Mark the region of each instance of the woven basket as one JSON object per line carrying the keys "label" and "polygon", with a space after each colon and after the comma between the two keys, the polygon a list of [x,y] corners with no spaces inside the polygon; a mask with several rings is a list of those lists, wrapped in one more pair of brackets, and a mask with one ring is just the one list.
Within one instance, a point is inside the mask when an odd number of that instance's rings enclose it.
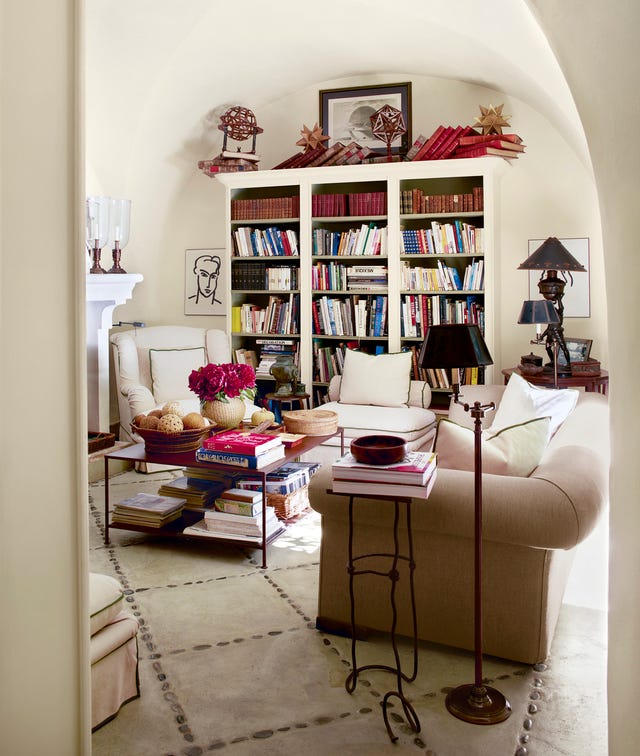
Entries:
{"label": "woven basket", "polygon": [[283,419],[285,426],[287,432],[295,433],[299,433],[311,436],[317,436],[328,435],[336,432],[338,427],[338,415],[334,412],[326,410],[317,410],[296,410],[283,413]]}
{"label": "woven basket", "polygon": [[308,485],[306,485],[288,494],[267,493],[267,504],[275,509],[276,516],[282,520],[286,520],[296,516],[307,510],[309,507]]}
{"label": "woven basket", "polygon": [[132,424],[131,429],[144,440],[146,450],[149,452],[168,453],[176,453],[194,450],[200,447],[202,439],[211,432],[213,426],[208,426],[202,429],[189,429],[171,433],[166,433],[153,429],[149,429],[141,428]]}

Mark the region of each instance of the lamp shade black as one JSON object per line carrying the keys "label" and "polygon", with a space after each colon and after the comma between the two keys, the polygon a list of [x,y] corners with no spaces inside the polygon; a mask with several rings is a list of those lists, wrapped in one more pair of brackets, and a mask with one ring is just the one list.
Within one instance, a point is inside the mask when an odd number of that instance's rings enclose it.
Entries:
{"label": "lamp shade black", "polygon": [[493,361],[478,325],[456,324],[445,324],[429,326],[419,354],[418,363],[421,368],[453,368],[476,367],[491,365]]}
{"label": "lamp shade black", "polygon": [[577,271],[587,272],[584,267],[566,248],[556,237],[550,237],[523,262],[519,265],[518,269],[525,270],[544,270]]}
{"label": "lamp shade black", "polygon": [[556,309],[552,301],[546,300],[524,300],[517,323],[521,324],[560,324],[560,318]]}

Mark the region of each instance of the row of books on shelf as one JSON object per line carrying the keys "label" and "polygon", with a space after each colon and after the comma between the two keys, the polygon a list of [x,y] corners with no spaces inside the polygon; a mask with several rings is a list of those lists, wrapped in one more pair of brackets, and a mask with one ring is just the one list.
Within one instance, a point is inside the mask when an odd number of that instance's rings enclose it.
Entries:
{"label": "row of books on shelf", "polygon": [[409,229],[402,229],[401,233],[400,254],[414,254],[418,255],[435,254],[484,254],[484,228],[465,223],[456,219],[453,223],[440,223],[436,221],[432,221],[429,228]]}
{"label": "row of books on shelf", "polygon": [[[344,355],[349,343],[328,346],[321,344],[318,340],[313,340],[313,380],[328,383],[336,375],[341,375],[344,367]],[[353,346],[357,348],[357,342],[353,342]]]}
{"label": "row of books on shelf", "polygon": [[319,335],[367,337],[384,337],[387,333],[387,306],[388,300],[386,295],[361,295],[355,294],[350,296],[335,298],[324,295],[312,300],[313,333]]}
{"label": "row of books on shelf", "polygon": [[299,194],[291,196],[271,197],[244,199],[232,199],[230,203],[231,221],[279,218],[298,218],[300,211]]}
{"label": "row of books on shelf", "polygon": [[330,217],[387,215],[387,191],[371,191],[369,192],[321,194],[312,194],[312,217]]}
{"label": "row of books on shelf", "polygon": [[287,300],[277,295],[270,295],[265,307],[251,303],[246,303],[232,306],[232,331],[237,332],[264,334],[286,334],[299,332],[299,294],[291,292]]}
{"label": "row of books on shelf", "polygon": [[308,151],[295,153],[280,163],[273,167],[273,170],[308,167],[316,167],[334,165],[351,165],[360,163],[376,154],[373,150],[354,141],[345,144],[337,140],[329,149],[322,144]]}
{"label": "row of books on shelf", "polygon": [[388,283],[388,273],[387,266],[381,265],[348,265],[330,262],[331,263],[315,263],[312,268],[312,289],[318,291],[338,291],[357,290],[361,291],[386,290]]}
{"label": "row of books on shelf", "polygon": [[474,260],[466,266],[462,277],[456,266],[447,265],[441,260],[437,260],[435,267],[412,266],[405,262],[401,266],[401,288],[407,290],[436,292],[457,291],[482,291],[484,287],[484,260]]}
{"label": "row of books on shelf", "polygon": [[231,289],[286,291],[299,288],[299,266],[277,265],[271,266],[264,262],[243,261],[232,265],[231,274]]}
{"label": "row of books on shelf", "polygon": [[400,462],[389,465],[375,465],[358,462],[349,451],[332,463],[332,490],[337,493],[393,497],[404,496],[412,498],[427,499],[435,482],[437,474],[437,458],[435,453],[427,452],[409,451]]}
{"label": "row of books on shelf", "polygon": [[439,295],[415,294],[403,294],[401,300],[401,336],[405,338],[424,338],[428,326],[448,323],[477,324],[484,333],[484,307],[481,300],[474,295],[453,299]]}
{"label": "row of books on shelf", "polygon": [[439,125],[429,137],[420,134],[415,140],[404,158],[409,161],[436,160],[451,158],[479,157],[486,155],[495,155],[511,159],[517,158],[525,149],[521,138],[515,134],[481,134],[470,126],[451,126]]}
{"label": "row of books on shelf", "polygon": [[358,256],[362,255],[387,256],[387,227],[378,227],[375,223],[363,224],[358,228],[341,231],[332,231],[322,228],[314,229],[312,235],[312,254],[318,256]]}
{"label": "row of books on shelf", "polygon": [[232,233],[233,248],[235,256],[249,257],[299,256],[297,233],[292,229],[281,229],[277,227],[255,228],[248,226],[242,226],[235,229]]}
{"label": "row of books on shelf", "polygon": [[473,212],[481,213],[484,208],[482,187],[473,187],[472,192],[458,193],[425,194],[421,188],[414,188],[400,191],[400,214],[451,214]]}

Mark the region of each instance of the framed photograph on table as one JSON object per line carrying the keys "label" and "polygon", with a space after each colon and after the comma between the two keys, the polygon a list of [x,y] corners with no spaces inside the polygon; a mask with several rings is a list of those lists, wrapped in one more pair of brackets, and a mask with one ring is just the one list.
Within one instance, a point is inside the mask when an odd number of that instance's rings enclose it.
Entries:
{"label": "framed photograph on table", "polygon": [[391,148],[393,154],[405,154],[411,143],[411,82],[403,83],[323,90],[319,91],[319,118],[324,134],[330,137],[327,147],[339,141],[345,144],[354,141],[381,154],[386,154],[386,146],[382,141],[373,136],[371,125],[370,116],[386,104],[398,109],[402,112],[406,127],[406,133],[392,142]]}
{"label": "framed photograph on table", "polygon": [[185,315],[226,315],[226,299],[228,287],[226,282],[225,267],[223,257],[225,253],[224,247],[212,249],[189,249],[185,251]]}
{"label": "framed photograph on table", "polygon": [[[571,362],[585,362],[589,359],[592,343],[592,339],[585,339],[569,337],[565,337],[565,341]],[[558,365],[566,365],[566,359],[562,350],[558,350]]]}

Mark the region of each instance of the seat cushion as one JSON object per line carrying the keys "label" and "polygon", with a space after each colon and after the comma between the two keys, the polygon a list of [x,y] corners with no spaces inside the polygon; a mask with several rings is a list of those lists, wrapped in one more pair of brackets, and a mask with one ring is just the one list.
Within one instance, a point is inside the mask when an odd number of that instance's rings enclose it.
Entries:
{"label": "seat cushion", "polygon": [[104,627],[114,621],[115,617],[121,612],[123,605],[123,591],[119,582],[111,576],[97,573],[90,573],[89,580],[90,631],[92,636]]}
{"label": "seat cushion", "polygon": [[397,407],[364,406],[337,402],[330,402],[321,405],[320,409],[335,412],[338,416],[338,425],[344,429],[344,434],[346,439],[354,438],[374,432],[401,436],[406,442],[411,442],[426,436],[435,429],[436,417],[433,411],[420,407],[409,406]]}

